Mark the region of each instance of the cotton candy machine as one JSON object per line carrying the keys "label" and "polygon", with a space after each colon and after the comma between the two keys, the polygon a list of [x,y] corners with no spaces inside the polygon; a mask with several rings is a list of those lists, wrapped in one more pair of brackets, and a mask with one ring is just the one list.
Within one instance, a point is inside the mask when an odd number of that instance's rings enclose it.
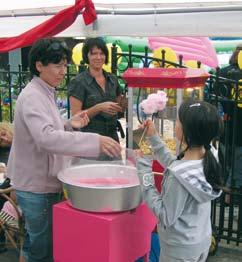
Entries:
{"label": "cotton candy machine", "polygon": [[86,211],[99,212],[117,212],[129,210],[136,208],[142,201],[140,185],[136,172],[136,168],[133,166],[109,163],[100,163],[98,164],[87,164],[70,167],[61,171],[58,175],[59,180],[63,182],[63,186],[71,205],[75,208]]}

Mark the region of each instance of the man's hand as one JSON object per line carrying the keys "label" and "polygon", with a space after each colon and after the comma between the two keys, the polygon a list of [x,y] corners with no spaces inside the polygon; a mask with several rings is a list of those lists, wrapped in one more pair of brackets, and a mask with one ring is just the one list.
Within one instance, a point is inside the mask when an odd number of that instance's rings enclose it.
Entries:
{"label": "man's hand", "polygon": [[72,117],[71,117],[70,121],[72,128],[78,129],[83,127],[87,125],[89,122],[89,118],[87,114],[87,113],[86,109],[85,111],[82,111],[76,114]]}

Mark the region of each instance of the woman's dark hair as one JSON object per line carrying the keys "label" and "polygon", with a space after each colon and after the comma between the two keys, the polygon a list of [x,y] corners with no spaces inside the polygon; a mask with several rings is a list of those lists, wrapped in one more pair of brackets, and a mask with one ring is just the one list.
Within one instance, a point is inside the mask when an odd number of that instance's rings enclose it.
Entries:
{"label": "woman's dark hair", "polygon": [[230,56],[229,64],[231,65],[238,66],[238,55],[241,50],[242,52],[242,44],[239,44],[234,51],[231,57]]}
{"label": "woman's dark hair", "polygon": [[214,156],[210,149],[210,143],[215,139],[221,136],[223,128],[223,123],[221,118],[219,115],[216,107],[208,103],[203,101],[187,100],[181,104],[178,114],[179,120],[182,126],[183,134],[183,138],[188,147],[184,150],[197,147],[204,146],[205,150],[205,153],[203,161],[203,168],[206,179],[211,185],[215,189],[220,189],[223,185],[222,170],[220,165]]}
{"label": "woman's dark hair", "polygon": [[49,63],[58,64],[61,60],[65,60],[66,59],[68,63],[71,61],[71,51],[70,51],[65,43],[59,40],[54,38],[49,38],[51,39],[41,39],[34,43],[29,53],[29,67],[32,78],[34,75],[39,76],[39,72],[36,68],[36,62],[40,61],[44,66],[48,65]]}
{"label": "woman's dark hair", "polygon": [[108,63],[109,54],[108,49],[105,42],[102,38],[98,37],[94,38],[87,38],[85,42],[84,43],[82,50],[82,54],[83,60],[86,64],[89,64],[88,55],[89,51],[90,53],[94,47],[96,47],[101,50],[102,50],[103,54],[104,52],[105,58],[105,64],[109,64]]}

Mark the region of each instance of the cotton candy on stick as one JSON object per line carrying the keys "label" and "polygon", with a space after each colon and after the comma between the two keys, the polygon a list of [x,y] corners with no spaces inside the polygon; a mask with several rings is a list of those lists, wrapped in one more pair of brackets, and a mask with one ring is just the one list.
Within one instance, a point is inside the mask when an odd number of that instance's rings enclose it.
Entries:
{"label": "cotton candy on stick", "polygon": [[162,111],[165,108],[167,100],[168,100],[165,92],[163,91],[159,91],[156,93],[148,95],[147,99],[143,100],[140,104],[140,106],[143,111],[146,115],[151,115],[158,112],[158,111]]}
{"label": "cotton candy on stick", "polygon": [[[151,115],[160,111],[164,110],[166,103],[168,99],[166,93],[163,91],[157,91],[159,92],[148,95],[147,99],[143,100],[140,104],[140,107],[146,115]],[[139,142],[139,146],[140,146],[147,129],[145,128]]]}

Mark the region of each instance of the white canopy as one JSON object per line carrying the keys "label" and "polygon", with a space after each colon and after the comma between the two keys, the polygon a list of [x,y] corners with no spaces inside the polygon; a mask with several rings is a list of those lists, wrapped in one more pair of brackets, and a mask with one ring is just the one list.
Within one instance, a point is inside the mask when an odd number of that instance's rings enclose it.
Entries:
{"label": "white canopy", "polygon": [[[242,36],[242,1],[234,0],[227,1],[223,0],[169,0],[165,1],[151,0],[144,1],[140,0],[106,0],[93,0],[98,14],[98,20],[93,24],[86,27],[80,14],[73,25],[58,35],[64,37],[82,37],[100,35],[106,36],[110,35],[115,36],[237,36]],[[43,22],[52,16],[57,12],[74,4],[75,0],[10,0],[4,1],[2,0],[0,8],[0,38],[15,36],[20,34]]]}

